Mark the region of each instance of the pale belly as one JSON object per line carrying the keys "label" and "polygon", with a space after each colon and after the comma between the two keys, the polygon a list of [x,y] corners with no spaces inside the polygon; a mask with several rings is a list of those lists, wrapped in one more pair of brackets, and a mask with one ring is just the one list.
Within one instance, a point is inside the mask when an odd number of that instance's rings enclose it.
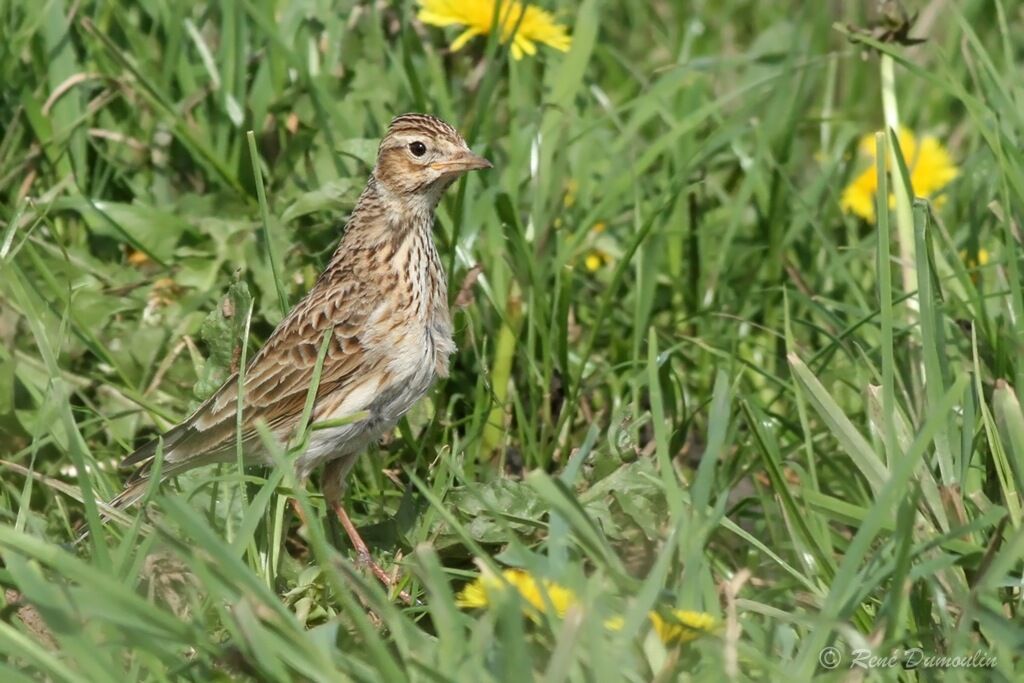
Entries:
{"label": "pale belly", "polygon": [[356,455],[393,428],[400,419],[432,386],[438,375],[437,353],[443,353],[446,373],[447,357],[454,349],[449,330],[424,331],[414,346],[396,346],[387,366],[393,378],[385,387],[369,383],[346,389],[347,393],[332,414],[319,416],[318,421],[338,419],[366,410],[370,416],[353,423],[313,432],[308,448],[296,461],[296,473],[301,481],[320,466],[336,458]]}

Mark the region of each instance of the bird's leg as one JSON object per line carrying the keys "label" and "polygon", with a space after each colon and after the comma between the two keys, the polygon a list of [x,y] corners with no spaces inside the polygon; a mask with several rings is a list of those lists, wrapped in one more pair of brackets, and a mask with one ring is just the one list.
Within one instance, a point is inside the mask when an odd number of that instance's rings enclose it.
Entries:
{"label": "bird's leg", "polygon": [[[348,515],[341,501],[343,496],[345,479],[354,462],[355,458],[351,456],[344,456],[330,462],[325,469],[322,489],[325,500],[334,512],[357,554],[358,563],[370,569],[377,579],[389,589],[393,588],[396,581],[383,570],[373,559],[365,542],[361,537]],[[398,596],[407,604],[411,604],[411,599],[406,591],[401,591]]]}
{"label": "bird's leg", "polygon": [[290,497],[289,499],[291,507],[299,520],[302,526],[308,526],[308,521],[300,505],[299,504],[298,499],[294,497]]}

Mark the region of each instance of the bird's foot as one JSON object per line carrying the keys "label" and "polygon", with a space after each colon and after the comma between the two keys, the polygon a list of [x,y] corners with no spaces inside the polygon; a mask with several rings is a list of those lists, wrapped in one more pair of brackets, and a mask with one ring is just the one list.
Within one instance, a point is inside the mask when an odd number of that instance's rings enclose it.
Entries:
{"label": "bird's foot", "polygon": [[[357,565],[368,568],[381,583],[389,590],[393,589],[397,579],[393,576],[388,575],[373,559],[366,544],[361,537],[340,502],[331,502],[332,507],[347,536],[352,544],[357,556]],[[403,590],[398,593],[399,598],[407,605],[412,605],[412,600],[408,592]]]}

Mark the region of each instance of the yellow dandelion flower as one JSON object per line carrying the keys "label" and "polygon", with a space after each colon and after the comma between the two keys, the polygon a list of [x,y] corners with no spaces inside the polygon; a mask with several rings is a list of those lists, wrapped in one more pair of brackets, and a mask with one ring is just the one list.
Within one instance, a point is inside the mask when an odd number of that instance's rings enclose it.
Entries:
{"label": "yellow dandelion flower", "polygon": [[589,272],[597,272],[609,259],[607,254],[600,250],[594,249],[588,253],[584,260],[584,265]]}
{"label": "yellow dandelion flower", "polygon": [[[590,232],[593,240],[599,243],[589,250],[583,260],[583,264],[587,271],[592,272],[596,272],[606,265],[612,263],[613,259],[611,254],[604,248],[602,248],[600,235],[606,231],[608,225],[603,221],[597,221],[592,226]],[[608,242],[605,238],[603,246],[608,246]]]}
{"label": "yellow dandelion flower", "polygon": [[[687,643],[703,635],[713,632],[717,626],[717,622],[714,617],[705,613],[683,610],[674,610],[666,621],[656,610],[649,612],[648,617],[660,639],[667,645]],[[625,619],[620,616],[613,616],[604,621],[605,628],[612,631],[619,631],[625,626]]]}
{"label": "yellow dandelion flower", "polygon": [[990,254],[985,248],[978,248],[977,253],[973,254],[966,250],[962,250],[958,253],[960,258],[968,268],[976,268],[982,266],[986,266],[990,260]]}
{"label": "yellow dandelion flower", "polygon": [[[481,576],[464,586],[456,596],[456,605],[462,608],[478,609],[487,607],[493,603],[499,591],[514,590],[523,601],[525,614],[536,621],[539,614],[550,612],[563,619],[571,607],[578,604],[578,598],[573,591],[551,580],[537,578],[522,569],[505,569],[500,576],[491,574]],[[714,631],[718,625],[717,620],[708,613],[677,609],[662,614],[652,610],[648,616],[654,630],[665,645],[684,644]],[[626,620],[618,614],[605,619],[602,623],[609,631],[622,631]]]}
{"label": "yellow dandelion flower", "polygon": [[970,272],[970,279],[976,284],[980,281],[980,269],[988,264],[990,260],[990,253],[984,248],[979,247],[976,254],[972,254],[966,250],[961,250],[958,255]]}
{"label": "yellow dandelion flower", "polygon": [[671,611],[666,618],[654,610],[649,614],[654,630],[665,645],[681,644],[689,642],[701,636],[712,632],[717,626],[717,621],[711,614],[686,610],[677,609]]}
{"label": "yellow dandelion flower", "polygon": [[859,216],[872,223],[875,221],[875,199],[877,188],[877,180],[876,169],[872,167],[865,170],[854,179],[844,190],[840,199],[840,206],[843,211]]}
{"label": "yellow dandelion flower", "polygon": [[572,591],[549,580],[538,580],[527,572],[520,570],[506,570],[503,575],[518,591],[524,600],[531,606],[541,612],[547,611],[549,605],[559,617],[564,617],[570,606],[576,603],[576,596]]}
{"label": "yellow dandelion flower", "polygon": [[480,608],[488,606],[497,592],[511,588],[515,590],[527,605],[538,612],[545,613],[550,608],[561,618],[577,600],[575,594],[569,589],[547,579],[538,580],[527,572],[519,569],[507,569],[502,572],[501,578],[494,576],[482,576],[465,586],[456,597],[456,605],[465,608]]}
{"label": "yellow dandelion flower", "polygon": [[477,579],[465,585],[461,591],[456,595],[456,605],[461,608],[473,609],[477,609],[485,607],[489,604],[488,593],[485,587],[483,577],[478,577]]}
{"label": "yellow dandelion flower", "polygon": [[[908,166],[913,191],[917,196],[930,197],[945,187],[958,175],[958,171],[949,153],[935,136],[925,136],[918,139],[909,130],[903,129],[898,135],[901,150]],[[839,204],[843,211],[859,216],[870,222],[875,222],[875,197],[878,187],[876,168],[877,154],[874,135],[862,137],[858,146],[861,153],[870,159],[870,165],[853,180],[843,191]],[[889,205],[894,206],[894,199],[890,194]]]}
{"label": "yellow dandelion flower", "polygon": [[553,14],[540,8],[514,0],[417,0],[421,8],[417,16],[419,20],[426,24],[442,27],[457,25],[467,27],[451,44],[451,51],[458,51],[473,37],[486,35],[496,25],[501,43],[511,43],[511,52],[514,59],[519,60],[525,55],[533,55],[537,52],[536,43],[542,43],[563,52],[567,52],[571,44],[571,39],[564,26],[556,22]]}

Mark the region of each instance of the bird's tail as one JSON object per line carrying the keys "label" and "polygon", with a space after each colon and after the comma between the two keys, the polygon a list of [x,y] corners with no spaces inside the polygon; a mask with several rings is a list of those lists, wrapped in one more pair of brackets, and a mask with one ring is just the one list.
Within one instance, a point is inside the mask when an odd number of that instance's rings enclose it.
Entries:
{"label": "bird's tail", "polygon": [[[151,485],[154,485],[154,476],[151,468],[148,464],[145,469],[138,472],[126,483],[124,488],[119,494],[109,501],[108,505],[117,510],[124,510],[138,503],[146,494]],[[165,465],[159,473],[159,478],[155,485],[159,486],[163,481],[191,468],[191,463],[179,463],[172,465]]]}
{"label": "bird's tail", "polygon": [[190,421],[180,424],[163,434],[160,438],[154,439],[137,449],[122,460],[121,467],[129,467],[142,465],[141,472],[147,471],[154,461],[158,451],[162,446],[162,452],[165,458],[172,452],[187,435],[192,428],[190,422]]}
{"label": "bird's tail", "polygon": [[[129,525],[132,519],[124,514],[125,510],[139,503],[146,495],[151,485],[159,486],[159,483],[190,468],[180,464],[162,468],[159,477],[159,481],[154,484],[153,477],[148,470],[135,476],[126,483],[122,491],[110,500],[99,504],[99,515],[101,523],[105,525],[112,520],[116,520],[125,525]],[[79,534],[72,543],[76,546],[89,537],[89,530],[83,521],[78,528]]]}
{"label": "bird's tail", "polygon": [[[192,463],[167,463],[166,457],[186,434],[188,428],[184,425],[179,425],[160,437],[135,450],[120,463],[122,467],[138,466],[137,470],[128,481],[122,491],[109,501],[102,504],[99,511],[101,523],[105,524],[116,517],[120,517],[119,513],[141,501],[153,483],[153,466],[160,454],[163,465],[160,469],[157,484],[190,468]],[[89,529],[79,527],[80,532],[73,544],[78,545],[88,537]]]}

